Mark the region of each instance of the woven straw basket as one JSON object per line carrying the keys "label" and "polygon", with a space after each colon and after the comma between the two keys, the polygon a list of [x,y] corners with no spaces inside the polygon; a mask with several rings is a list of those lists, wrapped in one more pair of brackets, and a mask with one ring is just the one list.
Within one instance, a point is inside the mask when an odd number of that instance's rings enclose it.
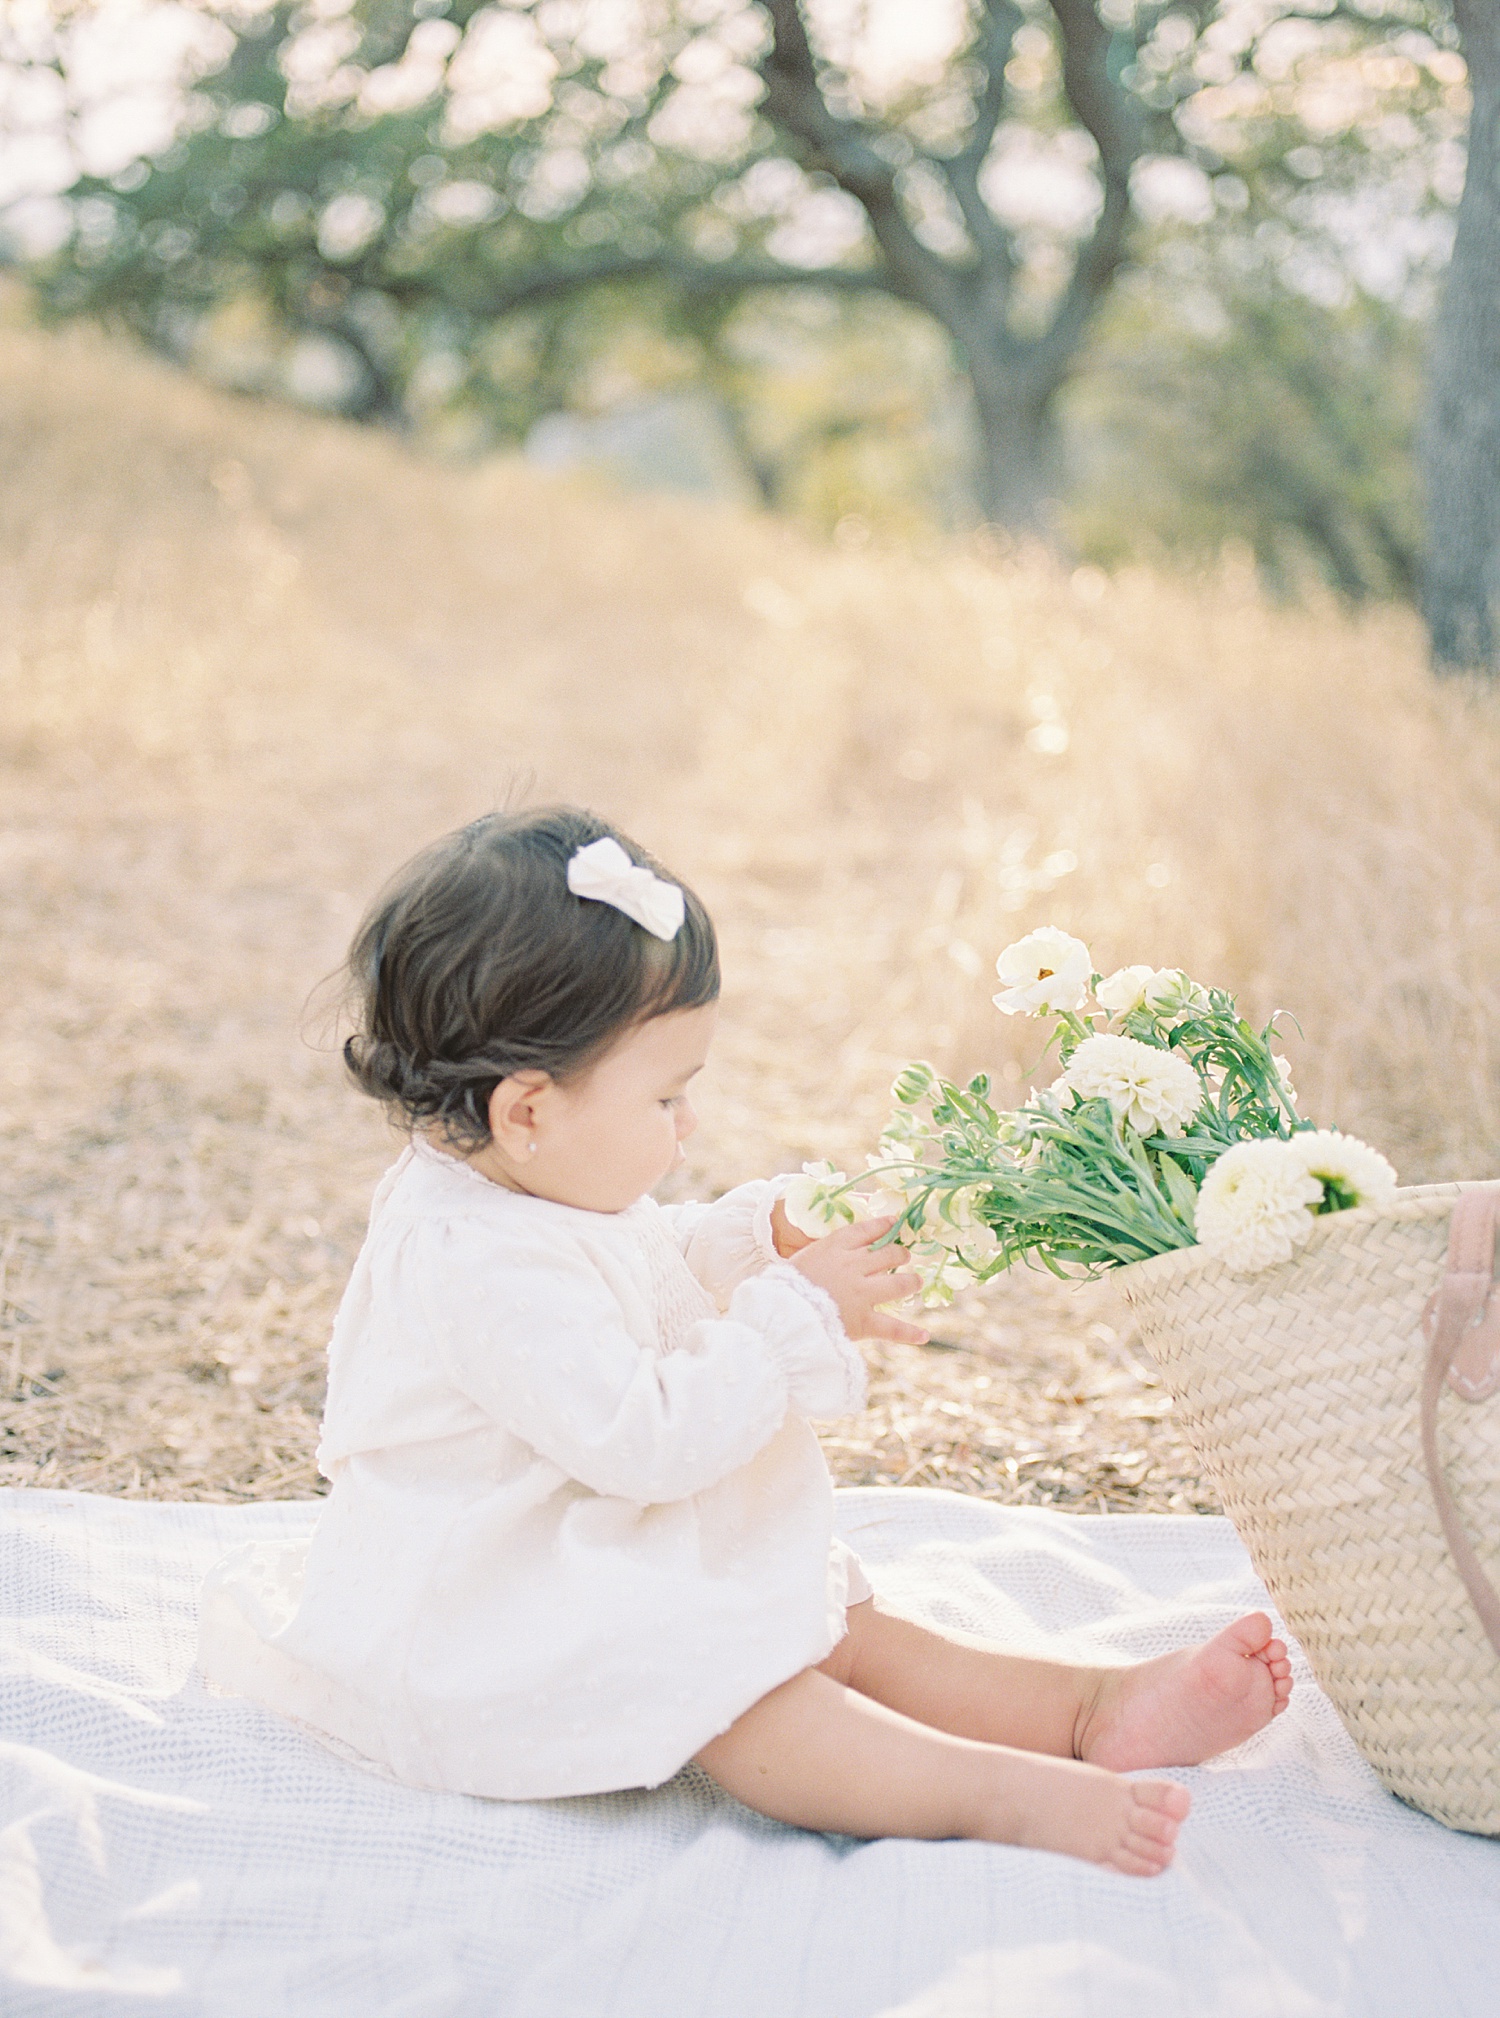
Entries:
{"label": "woven straw basket", "polygon": [[1241,1277],[1192,1248],[1166,1253],[1121,1270],[1118,1279],[1202,1462],[1275,1602],[1363,1753],[1390,1790],[1453,1828],[1500,1835],[1500,1399],[1500,1287],[1491,1295],[1500,1186],[1446,1185],[1401,1190],[1389,1205],[1322,1217],[1292,1262]]}

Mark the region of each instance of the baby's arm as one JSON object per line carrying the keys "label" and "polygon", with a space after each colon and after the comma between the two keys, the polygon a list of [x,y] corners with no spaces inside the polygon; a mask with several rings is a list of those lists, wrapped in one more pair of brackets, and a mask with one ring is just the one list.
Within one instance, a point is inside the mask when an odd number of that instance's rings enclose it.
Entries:
{"label": "baby's arm", "polygon": [[756,1180],[739,1185],[710,1204],[692,1203],[660,1208],[689,1267],[724,1310],[737,1286],[795,1250],[780,1246],[776,1238],[779,1200],[786,1180]]}
{"label": "baby's arm", "polygon": [[636,1344],[609,1284],[587,1255],[564,1235],[554,1235],[519,1256],[497,1252],[486,1267],[474,1253],[449,1257],[435,1246],[424,1258],[434,1344],[456,1385],[485,1413],[591,1490],[647,1505],[689,1497],[743,1467],[773,1437],[789,1413],[828,1417],[851,1412],[863,1404],[863,1366],[828,1297],[785,1264],[739,1285],[725,1315],[692,1325],[679,1349],[660,1356]]}
{"label": "baby's arm", "polygon": [[782,1199],[786,1178],[742,1184],[712,1204],[661,1208],[691,1269],[724,1309],[737,1286],[758,1272],[796,1258],[797,1271],[832,1297],[850,1337],[883,1337],[923,1344],[928,1335],[924,1328],[892,1315],[881,1305],[903,1300],[920,1286],[915,1275],[902,1273],[907,1261],[902,1249],[876,1245],[893,1225],[890,1218],[861,1221],[815,1241],[790,1224]]}

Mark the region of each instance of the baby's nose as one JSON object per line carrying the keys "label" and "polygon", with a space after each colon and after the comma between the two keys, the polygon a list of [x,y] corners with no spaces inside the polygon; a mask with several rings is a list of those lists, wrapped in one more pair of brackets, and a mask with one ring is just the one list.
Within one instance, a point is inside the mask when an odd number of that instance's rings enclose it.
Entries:
{"label": "baby's nose", "polygon": [[698,1120],[695,1112],[688,1103],[684,1102],[676,1111],[676,1129],[678,1141],[684,1140],[697,1130]]}

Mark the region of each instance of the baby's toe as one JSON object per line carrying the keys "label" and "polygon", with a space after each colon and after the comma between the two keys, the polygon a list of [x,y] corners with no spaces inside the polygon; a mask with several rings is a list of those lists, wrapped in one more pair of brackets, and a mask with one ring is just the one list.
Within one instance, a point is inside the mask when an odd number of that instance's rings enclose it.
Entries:
{"label": "baby's toe", "polygon": [[1169,1818],[1177,1825],[1185,1819],[1192,1805],[1192,1797],[1189,1791],[1175,1781],[1135,1781],[1133,1791],[1136,1812],[1153,1811]]}
{"label": "baby's toe", "polygon": [[1181,1827],[1180,1821],[1174,1817],[1155,1810],[1139,1808],[1132,1812],[1127,1839],[1136,1844],[1169,1845],[1174,1842]]}
{"label": "baby's toe", "polygon": [[1121,1843],[1106,1861],[1115,1869],[1132,1876],[1155,1876],[1167,1868],[1173,1860],[1174,1848],[1172,1844],[1156,1845],[1132,1837]]}
{"label": "baby's toe", "polygon": [[1222,1632],[1219,1639],[1245,1658],[1263,1657],[1270,1646],[1278,1644],[1272,1640],[1272,1622],[1268,1615],[1261,1611],[1243,1616]]}

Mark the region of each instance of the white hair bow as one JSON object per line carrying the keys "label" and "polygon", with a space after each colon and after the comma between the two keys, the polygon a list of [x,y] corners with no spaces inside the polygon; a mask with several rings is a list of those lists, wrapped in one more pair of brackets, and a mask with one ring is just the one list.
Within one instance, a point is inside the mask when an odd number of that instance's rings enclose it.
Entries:
{"label": "white hair bow", "polygon": [[684,921],[686,900],[680,887],[655,876],[650,870],[634,863],[615,839],[606,836],[578,850],[567,865],[567,885],[576,896],[610,904],[665,942],[673,939]]}

